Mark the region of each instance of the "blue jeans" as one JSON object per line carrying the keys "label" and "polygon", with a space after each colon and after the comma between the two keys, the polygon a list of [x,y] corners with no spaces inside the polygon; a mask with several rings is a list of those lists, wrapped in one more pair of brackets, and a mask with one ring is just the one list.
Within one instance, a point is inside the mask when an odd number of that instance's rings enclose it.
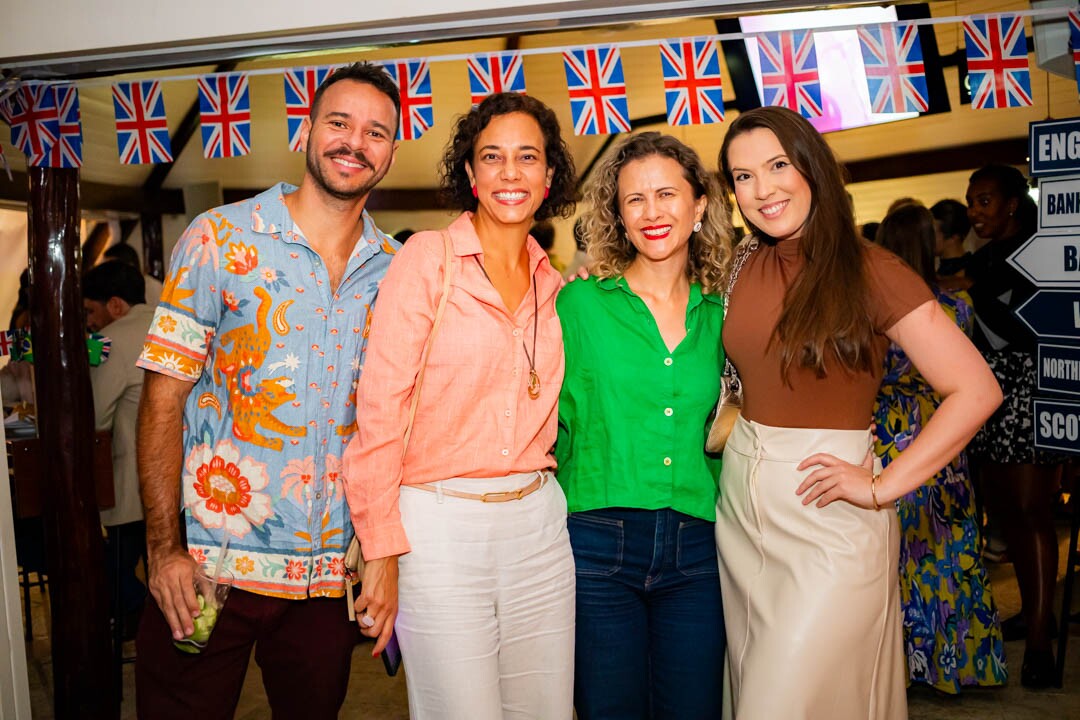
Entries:
{"label": "blue jeans", "polygon": [[568,528],[576,565],[577,585],[575,684],[574,700],[579,720],[650,718],[688,720],[720,718],[725,637],[713,523],[667,509],[655,511],[614,508],[570,514]]}

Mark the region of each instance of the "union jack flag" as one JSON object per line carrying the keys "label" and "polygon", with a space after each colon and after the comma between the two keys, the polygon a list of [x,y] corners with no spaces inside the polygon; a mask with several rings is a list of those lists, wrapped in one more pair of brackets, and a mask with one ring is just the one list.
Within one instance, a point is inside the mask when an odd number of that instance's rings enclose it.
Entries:
{"label": "union jack flag", "polygon": [[796,30],[762,33],[757,39],[761,69],[761,77],[764,105],[783,106],[800,113],[806,118],[822,116],[821,88],[812,31],[807,30]]}
{"label": "union jack flag", "polygon": [[467,59],[472,105],[478,105],[488,95],[504,92],[526,93],[522,56],[518,53],[494,53],[473,55]]}
{"label": "union jack flag", "polygon": [[873,113],[925,112],[929,109],[928,90],[918,29],[915,25],[909,23],[876,25],[859,27],[858,32],[864,63],[868,91]]}
{"label": "union jack flag", "polygon": [[21,85],[7,100],[6,116],[10,125],[12,145],[29,157],[37,157],[45,155],[57,140],[59,133],[59,122],[56,104],[56,96],[51,86],[39,83]]}
{"label": "union jack flag", "polygon": [[124,164],[144,164],[173,162],[171,145],[160,81],[119,82],[112,86],[120,162]]}
{"label": "union jack flag", "polygon": [[1069,14],[1069,18],[1071,45],[1078,90],[1080,90],[1080,13],[1076,10],[1070,10]]}
{"label": "union jack flag", "polygon": [[1008,107],[1032,106],[1027,44],[1022,16],[1002,14],[968,19],[964,21],[966,54],[973,109],[994,109]]}
{"label": "union jack flag", "polygon": [[29,161],[32,166],[41,166],[67,168],[78,168],[82,166],[82,140],[80,107],[77,87],[70,85],[54,86],[52,90],[55,94],[58,117],[58,135],[56,140],[46,152],[31,157]]}
{"label": "union jack flag", "polygon": [[336,68],[336,66],[321,66],[285,70],[284,82],[289,149],[294,152],[303,152],[305,148],[301,145],[301,130],[304,119],[309,117],[313,98],[317,89]]}
{"label": "union jack flag", "polygon": [[619,49],[614,47],[573,49],[563,54],[575,135],[606,134],[631,130],[628,108],[625,82]]}
{"label": "union jack flag", "polygon": [[418,139],[434,125],[432,94],[429,63],[425,60],[389,61],[382,65],[398,86],[401,104],[399,128],[397,135],[397,140],[411,140]]}
{"label": "union jack flag", "polygon": [[247,155],[250,151],[251,136],[250,131],[251,116],[248,79],[246,73],[232,73],[200,77],[198,81],[202,139],[204,158],[223,158]]}
{"label": "union jack flag", "polygon": [[716,42],[712,40],[665,40],[660,44],[660,49],[669,124],[673,126],[722,122],[724,118],[721,75]]}

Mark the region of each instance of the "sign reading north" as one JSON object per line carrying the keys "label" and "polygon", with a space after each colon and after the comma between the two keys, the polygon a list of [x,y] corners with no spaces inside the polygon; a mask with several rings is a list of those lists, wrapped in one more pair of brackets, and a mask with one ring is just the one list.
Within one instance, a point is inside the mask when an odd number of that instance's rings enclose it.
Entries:
{"label": "sign reading north", "polygon": [[1066,228],[1071,229],[1080,226],[1080,176],[1061,179],[1045,180],[1040,183],[1040,212],[1039,229]]}
{"label": "sign reading north", "polygon": [[1015,311],[1019,318],[1032,329],[1035,334],[1041,338],[1056,338],[1074,340],[1080,340],[1080,290],[1039,290]]}
{"label": "sign reading north", "polygon": [[1037,286],[1080,285],[1080,229],[1077,233],[1061,234],[1036,233],[1017,249],[1009,259],[1010,264]]}
{"label": "sign reading north", "polygon": [[1039,399],[1033,400],[1035,419],[1035,444],[1037,448],[1075,453],[1080,453],[1080,403]]}
{"label": "sign reading north", "polygon": [[1080,173],[1080,117],[1070,119],[1031,123],[1029,127],[1029,140],[1030,176]]}
{"label": "sign reading north", "polygon": [[1039,391],[1076,395],[1080,395],[1080,347],[1076,346],[1045,344],[1038,344],[1037,387]]}

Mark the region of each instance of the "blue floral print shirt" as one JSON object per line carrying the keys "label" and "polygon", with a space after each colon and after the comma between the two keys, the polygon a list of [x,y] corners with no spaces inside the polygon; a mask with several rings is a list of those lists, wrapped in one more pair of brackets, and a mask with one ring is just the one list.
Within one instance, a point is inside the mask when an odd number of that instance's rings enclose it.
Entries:
{"label": "blue floral print shirt", "polygon": [[138,364],[143,368],[195,383],[184,409],[184,461],[181,484],[189,552],[199,561],[215,562],[225,533],[229,534],[226,565],[234,574],[236,586],[255,593],[287,598],[341,596],[344,590],[344,552],[353,534],[341,482],[341,454],[357,428],[354,398],[373,301],[398,244],[379,230],[365,211],[363,229],[336,293],[332,293],[327,268],[292,219],[282,199],[296,188],[282,183],[251,199],[205,212],[193,221],[175,247],[161,298]]}

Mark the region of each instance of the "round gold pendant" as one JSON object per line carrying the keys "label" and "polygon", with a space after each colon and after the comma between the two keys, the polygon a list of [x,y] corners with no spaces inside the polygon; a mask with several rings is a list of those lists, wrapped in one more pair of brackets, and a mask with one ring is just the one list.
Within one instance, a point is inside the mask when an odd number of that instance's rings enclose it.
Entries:
{"label": "round gold pendant", "polygon": [[540,394],[540,380],[535,370],[531,370],[530,373],[527,389],[529,397],[534,400],[538,398]]}

